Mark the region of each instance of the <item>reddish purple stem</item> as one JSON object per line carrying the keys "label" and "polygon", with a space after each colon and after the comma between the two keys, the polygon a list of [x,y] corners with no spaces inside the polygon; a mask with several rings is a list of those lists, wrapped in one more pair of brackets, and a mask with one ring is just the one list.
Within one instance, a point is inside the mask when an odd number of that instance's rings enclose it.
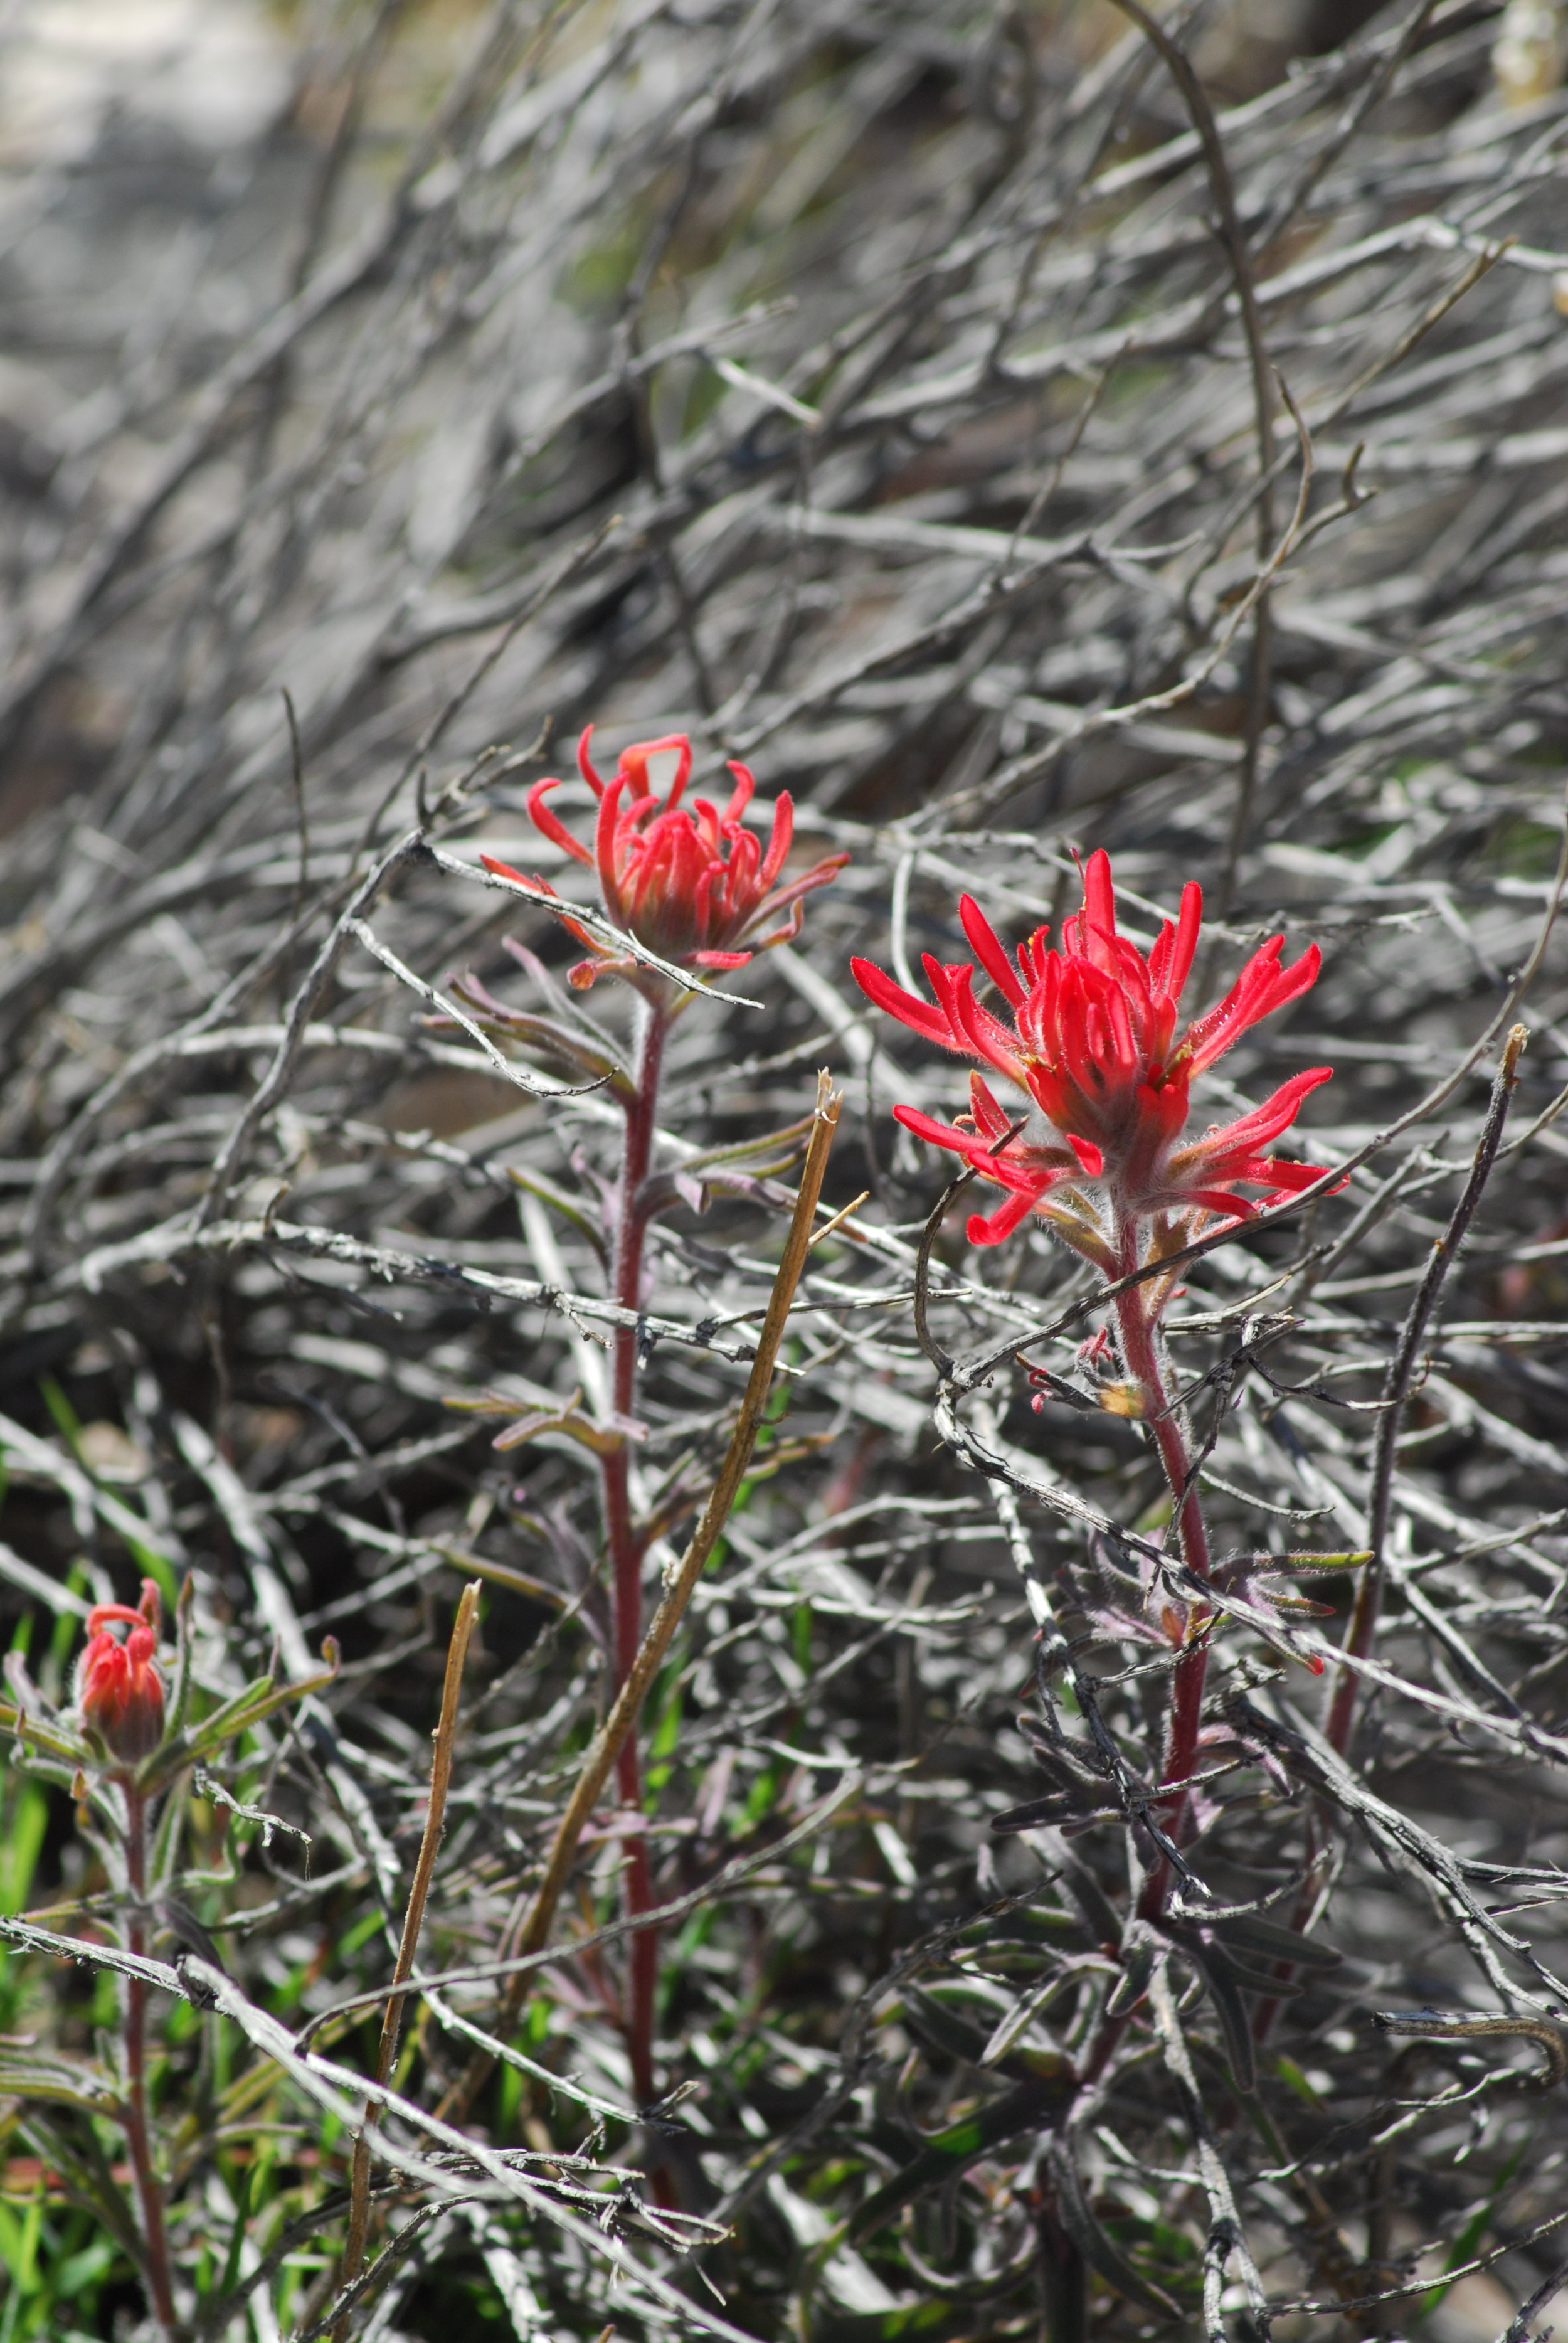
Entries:
{"label": "reddish purple stem", "polygon": [[[1171,1407],[1157,1328],[1162,1302],[1151,1300],[1154,1282],[1128,1288],[1116,1301],[1120,1347],[1126,1372],[1138,1389],[1144,1421],[1151,1426],[1171,1493],[1182,1562],[1201,1579],[1210,1575],[1210,1553],[1191,1451],[1181,1410]],[[1195,1770],[1209,1650],[1208,1614],[1199,1608],[1189,1619],[1187,1645],[1174,1670],[1161,1778],[1161,1787],[1190,1782]],[[1130,2019],[1130,2012],[1103,2020],[1084,2058],[1080,2079],[1087,2086],[1101,2074]],[[1168,1857],[1159,1853],[1144,1879],[1135,1910],[1141,1920],[1158,1920],[1164,1909],[1171,1888],[1171,1866]],[[1166,1835],[1178,1845],[1182,1843],[1189,1793],[1181,1789],[1161,1805],[1158,1817]],[[1128,1220],[1120,1232],[1118,1275],[1129,1274],[1141,1265],[1140,1232],[1136,1220]]]}
{"label": "reddish purple stem", "polygon": [[[642,1198],[651,1162],[668,1019],[660,1008],[644,1004],[633,1097],[627,1105],[614,1262],[614,1294],[622,1309],[639,1312],[647,1215]],[[613,1570],[613,1688],[618,1690],[635,1661],[642,1635],[642,1569],[647,1544],[633,1518],[629,1485],[629,1447],[623,1443],[601,1460],[601,1483],[606,1532]],[[630,1937],[628,1989],[625,2022],[636,2098],[644,2105],[654,2097],[653,2043],[658,1956],[658,1931],[646,1928]],[[628,1324],[617,1327],[612,1348],[611,1412],[627,1423],[635,1414],[638,1329]],[[629,1916],[653,1908],[652,1879],[646,1835],[640,1832],[626,1842],[626,1903]],[[639,1751],[635,1733],[628,1736],[618,1761],[618,1785],[622,1810],[643,1814]]]}
{"label": "reddish purple stem", "polygon": [[[1144,1420],[1150,1423],[1171,1490],[1182,1562],[1202,1580],[1210,1575],[1210,1554],[1195,1473],[1181,1411],[1171,1406],[1160,1350],[1158,1325],[1161,1303],[1151,1300],[1151,1284],[1133,1285],[1119,1296],[1116,1303],[1121,1348],[1127,1373],[1138,1387]],[[1207,1614],[1200,1610],[1188,1620],[1188,1644],[1175,1668],[1161,1775],[1161,1786],[1190,1780],[1195,1765],[1208,1658]],[[1154,1918],[1162,1911],[1170,1885],[1170,1863],[1161,1855],[1148,1875],[1138,1903],[1140,1917]],[[1119,1275],[1126,1275],[1141,1266],[1140,1232],[1136,1222],[1128,1222],[1121,1230]],[[1162,1808],[1160,1818],[1168,1835],[1179,1844],[1188,1799],[1183,1792]]]}

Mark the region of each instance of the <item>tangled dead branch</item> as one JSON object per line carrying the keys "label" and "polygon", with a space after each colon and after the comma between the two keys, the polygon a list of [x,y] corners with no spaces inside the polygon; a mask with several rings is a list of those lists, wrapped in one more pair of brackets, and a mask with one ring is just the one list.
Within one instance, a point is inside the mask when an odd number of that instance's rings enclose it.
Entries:
{"label": "tangled dead branch", "polygon": [[[0,1046],[0,1596],[15,1626],[0,2052],[6,2343],[154,2320],[184,2336],[660,2334],[1267,2338],[1538,2337],[1563,2277],[1568,1462],[1563,578],[1564,93],[1492,0],[1347,7],[715,4],[310,6],[278,25],[229,0],[188,37],[211,118],[130,45],[114,90],[0,112],[4,288]],[[961,956],[960,891],[1010,940],[1077,909],[1080,859],[1104,845],[1141,948],[1196,876],[1214,913],[1191,988],[1212,999],[1268,934],[1323,949],[1320,983],[1193,1085],[1201,1121],[1227,1121],[1302,1065],[1335,1069],[1302,1116],[1317,1185],[1120,1277],[1092,1278],[1034,1221],[987,1251],[891,1105],[951,1118],[962,1078],[853,990],[856,952],[918,990],[920,955]],[[527,801],[590,721],[608,741],[689,734],[701,788],[731,759],[795,801],[790,873],[847,853],[798,938],[730,970],[621,932]],[[611,1452],[637,1508],[651,1610],[722,1470],[760,1341],[778,1376],[644,1699],[639,1803],[590,1798],[551,1942],[528,1915],[619,1676],[598,1494]],[[81,1773],[71,1668],[84,1616],[152,1581],[179,1624],[178,1733],[144,1876],[115,1865],[115,1776]],[[564,984],[583,945],[683,992],[662,1064],[638,1298],[617,1294],[612,1239],[632,1042],[627,1000]],[[1180,1274],[1165,1325],[1192,1463],[1178,1490],[1097,1336],[1120,1294]],[[834,1159],[783,1330],[767,1322],[819,1065],[845,1085]],[[1189,1772],[1165,1772],[1178,1615],[1202,1595],[1207,1674]],[[428,1751],[461,1588],[478,1600],[439,1836]],[[151,2113],[168,2298],[118,2158],[136,2090]],[[15,89],[50,89],[48,10],[0,28]],[[638,1938],[659,1944],[650,2098],[629,2017]],[[144,2089],[106,2044],[136,2000],[154,2013]],[[1169,1523],[1197,1494],[1216,1562],[1201,1585]],[[635,1412],[613,1405],[616,1346],[635,1361]],[[634,1848],[649,1897],[618,1908]]]}

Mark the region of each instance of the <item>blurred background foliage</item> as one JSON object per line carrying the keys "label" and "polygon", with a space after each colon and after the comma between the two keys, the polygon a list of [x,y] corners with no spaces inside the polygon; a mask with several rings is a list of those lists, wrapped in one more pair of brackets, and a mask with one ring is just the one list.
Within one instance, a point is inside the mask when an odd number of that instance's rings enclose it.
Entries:
{"label": "blurred background foliage", "polygon": [[[942,1175],[889,1114],[895,1099],[950,1113],[962,1083],[930,1052],[871,1021],[845,975],[961,951],[961,885],[1011,934],[1060,917],[1101,843],[1144,936],[1195,875],[1213,913],[1210,995],[1265,933],[1324,946],[1321,988],[1251,1039],[1204,1111],[1226,1115],[1302,1062],[1333,1062],[1303,1134],[1319,1161],[1377,1141],[1469,1052],[1548,928],[1562,832],[1568,359],[1561,10],[1213,0],[1160,12],[1197,73],[1206,122],[1110,0],[23,0],[0,12],[0,1602],[6,1633],[49,1697],[67,1699],[81,1614],[192,1581],[199,1708],[271,1667],[298,1678],[329,1631],[345,1664],[330,1692],[175,1794],[168,1875],[252,2003],[358,2073],[374,2069],[378,2013],[423,1818],[430,1735],[458,1584],[483,1583],[447,1833],[421,1957],[428,1972],[487,1962],[515,1925],[603,1694],[599,1531],[569,1440],[498,1453],[448,1400],[504,1389],[522,1411],[602,1382],[598,1195],[614,1117],[593,1097],[544,1107],[356,945],[307,1000],[312,959],[377,855],[428,816],[470,873],[486,850],[566,883],[522,811],[591,719],[612,748],[674,728],[796,796],[802,853],[854,857],[798,943],[697,1006],[669,1062],[667,1153],[730,1143],[796,1120],[828,1062],[849,1085],[831,1209],[871,1193],[814,1257],[777,1420],[645,1720],[651,1837],[666,1901],[659,2045],[667,2098],[628,2102],[614,1938],[540,1971],[515,2049],[474,2111],[537,2197],[387,2127],[373,2288],[343,2314],[367,2338],[714,2331],[819,2343],[1003,2335],[1526,2340],[1549,2318],[1563,2234],[1563,2092],[1527,2036],[1390,2054],[1368,2013],[1390,2005],[1565,2016],[1563,947],[1551,935],[1521,1013],[1533,1029],[1506,1151],[1452,1282],[1398,1454],[1391,1682],[1369,1700],[1337,1804],[1306,1760],[1235,1748],[1204,1841],[1220,1896],[1290,1921],[1310,1833],[1332,1844],[1312,1926],[1342,1957],[1307,1969],[1271,2026],[1220,1957],[1187,1957],[1179,2020],[1209,2133],[1147,2022],[1053,2163],[1053,2078],[1114,1987],[1133,1863],[1119,1820],[1068,1838],[990,1820],[1039,1794],[1030,1714],[1034,1616],[977,1474],[932,1430],[936,1376],[908,1315],[915,1249]],[[1374,1400],[1468,1167],[1494,1050],[1304,1231],[1243,1240],[1195,1268],[1178,1356],[1199,1377],[1262,1311],[1297,1313],[1220,1427],[1207,1498],[1227,1547],[1360,1547]],[[191,2337],[324,2331],[341,2243],[350,2141],[341,2120],[231,2020],[168,1995],[151,2083]],[[116,2125],[113,1975],[18,1947],[0,1969],[0,2343],[138,2333],[145,2308]],[[1032,1411],[1005,1363],[973,1420],[1022,1476],[1021,1537],[1101,1695],[1117,1746],[1147,1765],[1160,1729],[1137,1642],[1097,1640],[1106,1595],[1056,1495],[1155,1529],[1167,1502],[1141,1433],[1096,1404],[1072,1329],[1048,1352],[1083,1404]],[[640,1452],[649,1495],[706,1485],[778,1254],[779,1199],[712,1196],[659,1225]],[[538,1008],[504,938],[560,973],[553,923],[418,862],[376,909],[376,933],[427,986],[470,970]],[[106,1940],[117,1924],[67,1790],[5,1768],[0,1912]],[[940,1338],[956,1351],[1020,1341],[1078,1290],[1041,1234],[982,1257],[939,1232]],[[1216,1698],[1251,1700],[1282,1735],[1321,1724],[1320,1692],[1239,1628],[1221,1637]],[[484,2026],[494,1988],[417,2005],[397,2083],[431,2108],[469,2055],[460,2019]],[[614,1831],[587,1848],[563,1938],[614,1925]],[[1204,2186],[1221,2158],[1268,2303],[1251,2301]],[[204,1225],[217,1151],[280,1066],[286,1079]],[[1270,592],[1245,603],[1287,537],[1305,439],[1316,469]]]}

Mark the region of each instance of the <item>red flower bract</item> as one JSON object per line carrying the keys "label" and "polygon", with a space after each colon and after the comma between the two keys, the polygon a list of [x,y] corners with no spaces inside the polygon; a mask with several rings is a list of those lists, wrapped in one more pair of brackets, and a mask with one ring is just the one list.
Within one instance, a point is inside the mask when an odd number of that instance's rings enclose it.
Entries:
{"label": "red flower bract", "polygon": [[970,1075],[970,1114],[950,1125],[905,1105],[893,1111],[913,1133],[954,1152],[1008,1194],[997,1212],[968,1222],[971,1242],[998,1242],[1035,1210],[1077,1249],[1115,1273],[1118,1232],[1129,1221],[1155,1214],[1248,1218],[1259,1205],[1234,1192],[1237,1183],[1263,1187],[1266,1203],[1322,1176],[1316,1168],[1264,1152],[1332,1070],[1320,1067],[1293,1076],[1250,1114],[1181,1144],[1189,1114],[1189,1083],[1252,1025],[1302,994],[1315,981],[1322,958],[1314,944],[1289,968],[1282,964],[1279,935],[1252,955],[1224,1000],[1178,1035],[1180,999],[1195,954],[1201,917],[1201,890],[1189,882],[1175,922],[1164,922],[1147,959],[1118,931],[1109,857],[1101,850],[1087,864],[1082,910],[1064,921],[1059,947],[1048,950],[1042,926],[1010,955],[971,898],[960,899],[960,918],[975,955],[1012,1013],[1009,1023],[973,998],[974,964],[945,966],[925,956],[935,1006],[905,990],[872,964],[855,959],[852,970],[868,998],[922,1036],[994,1069],[1024,1091],[1064,1143],[1053,1146],[1007,1136],[1015,1125],[978,1071]]}
{"label": "red flower bract", "polygon": [[[80,1718],[122,1765],[134,1766],[158,1746],[164,1730],[164,1688],[156,1660],[160,1609],[156,1582],[145,1579],[139,1608],[110,1604],[93,1606],[87,1616],[88,1641],[78,1663],[75,1689]],[[116,1624],[126,1624],[131,1631],[123,1643],[113,1631]]]}
{"label": "red flower bract", "polygon": [[[736,784],[722,815],[705,799],[680,805],[692,764],[691,742],[682,734],[632,745],[622,750],[615,775],[607,784],[588,758],[591,725],[578,744],[578,769],[599,802],[592,851],[573,835],[544,800],[560,781],[543,779],[528,793],[528,810],[536,829],[576,860],[596,870],[603,908],[613,923],[665,960],[693,969],[723,970],[745,965],[754,951],[792,939],[799,930],[804,894],[830,881],[849,858],[831,855],[795,880],[778,885],[792,838],[793,807],[788,791],[779,794],[767,848],[741,819],[756,788],[750,770],[737,762],[728,766]],[[558,916],[592,955],[569,970],[569,981],[581,990],[612,970],[646,990],[668,984],[655,970],[598,940],[561,905]],[[677,769],[662,804],[648,782],[648,759],[665,750],[678,753]],[[485,866],[559,906],[554,889],[487,855]],[[764,933],[756,932],[771,920],[780,921]]]}

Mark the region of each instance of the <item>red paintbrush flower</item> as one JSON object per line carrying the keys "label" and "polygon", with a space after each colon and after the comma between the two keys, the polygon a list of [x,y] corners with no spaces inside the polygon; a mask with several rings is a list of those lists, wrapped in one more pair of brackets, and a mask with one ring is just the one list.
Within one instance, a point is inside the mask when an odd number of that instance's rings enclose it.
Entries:
{"label": "red paintbrush flower", "polygon": [[1180,999],[1195,954],[1201,917],[1201,890],[1188,883],[1176,922],[1164,923],[1147,959],[1118,932],[1109,858],[1101,850],[1087,864],[1082,910],[1064,922],[1059,946],[1048,950],[1044,926],[1020,945],[1015,963],[971,898],[961,898],[960,917],[977,958],[1013,1014],[1010,1023],[973,999],[974,966],[924,961],[936,1005],[906,991],[875,966],[857,958],[852,970],[868,998],[926,1039],[985,1063],[1026,1092],[1063,1144],[1007,1140],[1015,1124],[978,1071],[970,1075],[970,1114],[950,1125],[905,1105],[893,1111],[915,1135],[955,1152],[1008,1195],[998,1212],[969,1221],[970,1242],[996,1243],[1035,1210],[1079,1251],[1116,1274],[1126,1223],[1155,1214],[1249,1218],[1260,1205],[1234,1192],[1237,1183],[1263,1187],[1267,1203],[1319,1178],[1317,1168],[1264,1153],[1332,1070],[1319,1067],[1293,1076],[1251,1113],[1183,1143],[1191,1078],[1214,1062],[1249,1027],[1307,990],[1322,963],[1316,944],[1287,969],[1277,935],[1252,956],[1222,1001],[1177,1035]]}
{"label": "red paintbrush flower", "polygon": [[[729,763],[736,785],[722,815],[705,799],[680,805],[691,768],[692,749],[685,735],[634,744],[622,750],[615,775],[607,784],[589,761],[590,725],[578,744],[578,769],[599,803],[592,851],[570,833],[544,800],[559,780],[544,779],[530,790],[526,805],[536,829],[576,860],[597,870],[602,907],[613,924],[666,960],[692,969],[720,970],[740,967],[757,951],[799,934],[804,894],[832,880],[849,857],[832,855],[782,886],[777,885],[792,840],[793,807],[787,791],[779,795],[766,850],[742,820],[756,784],[746,766]],[[570,969],[568,981],[582,990],[608,971],[664,1000],[668,983],[630,954],[618,953],[576,920],[550,886],[486,855],[486,867],[546,899],[592,955]],[[669,749],[678,753],[676,771],[662,805],[648,783],[648,759]],[[756,931],[770,920],[780,920],[764,934]]]}
{"label": "red paintbrush flower", "polygon": [[[136,1610],[122,1604],[95,1604],[87,1616],[88,1641],[76,1666],[75,1694],[82,1721],[122,1765],[134,1766],[158,1746],[164,1729],[164,1686],[156,1661],[160,1610],[158,1591],[154,1580],[144,1579],[140,1606]],[[116,1624],[126,1624],[131,1631],[123,1643],[113,1631]]]}

